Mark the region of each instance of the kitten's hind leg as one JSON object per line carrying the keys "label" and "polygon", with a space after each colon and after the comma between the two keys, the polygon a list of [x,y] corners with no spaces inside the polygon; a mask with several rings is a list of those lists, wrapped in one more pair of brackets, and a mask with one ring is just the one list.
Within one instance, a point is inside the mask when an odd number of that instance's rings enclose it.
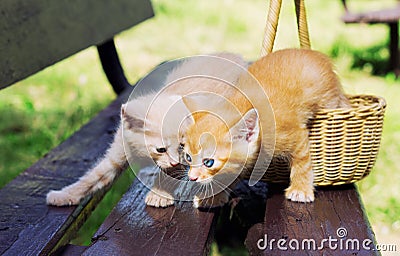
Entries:
{"label": "kitten's hind leg", "polygon": [[309,148],[308,129],[302,129],[300,133],[297,135],[298,140],[294,150],[292,153],[292,160],[290,178],[290,185],[285,192],[286,198],[292,201],[301,202],[313,202],[314,200],[313,173],[310,153]]}

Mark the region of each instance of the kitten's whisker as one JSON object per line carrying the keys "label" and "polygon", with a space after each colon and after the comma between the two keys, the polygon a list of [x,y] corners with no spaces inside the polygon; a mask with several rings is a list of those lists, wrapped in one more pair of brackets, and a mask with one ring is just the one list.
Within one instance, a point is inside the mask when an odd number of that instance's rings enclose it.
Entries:
{"label": "kitten's whisker", "polygon": [[217,180],[213,180],[214,183],[221,188],[223,189],[221,190],[225,190],[229,191],[230,194],[232,191],[232,189],[228,188],[230,187],[225,184]]}
{"label": "kitten's whisker", "polygon": [[209,189],[208,184],[204,184],[205,192],[204,197],[207,198],[208,198],[209,193]]}
{"label": "kitten's whisker", "polygon": [[211,205],[213,205],[213,204],[215,197],[214,191],[212,186],[210,186],[212,194],[212,201]]}
{"label": "kitten's whisker", "polygon": [[197,194],[201,194],[201,193],[203,189],[202,185],[198,186],[193,187],[195,188],[195,189],[194,193]]}
{"label": "kitten's whisker", "polygon": [[205,195],[207,194],[207,186],[205,184],[201,184],[202,190],[203,190]]}

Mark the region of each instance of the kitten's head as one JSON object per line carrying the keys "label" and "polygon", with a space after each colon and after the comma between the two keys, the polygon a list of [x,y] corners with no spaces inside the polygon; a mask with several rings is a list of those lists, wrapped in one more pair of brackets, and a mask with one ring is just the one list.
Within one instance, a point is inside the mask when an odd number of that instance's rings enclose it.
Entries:
{"label": "kitten's head", "polygon": [[[227,186],[236,178],[247,164],[253,163],[257,157],[259,148],[259,136],[260,130],[258,112],[253,108],[248,111],[242,117],[236,118],[237,114],[233,113],[226,109],[220,110],[217,114],[213,113],[197,113],[193,114],[194,123],[188,127],[183,137],[184,148],[182,154],[183,159],[190,167],[188,172],[188,176],[190,180],[203,183],[217,182],[222,183]],[[185,104],[190,107],[191,103],[185,100]],[[227,111],[224,115],[223,111]]]}
{"label": "kitten's head", "polygon": [[123,126],[124,139],[132,151],[132,153],[142,157],[151,157],[158,166],[164,169],[177,166],[179,163],[179,156],[178,152],[180,147],[179,138],[179,130],[184,128],[186,124],[185,117],[187,112],[186,108],[178,96],[170,95],[165,95],[159,96],[154,93],[136,98],[122,106],[121,115]]}

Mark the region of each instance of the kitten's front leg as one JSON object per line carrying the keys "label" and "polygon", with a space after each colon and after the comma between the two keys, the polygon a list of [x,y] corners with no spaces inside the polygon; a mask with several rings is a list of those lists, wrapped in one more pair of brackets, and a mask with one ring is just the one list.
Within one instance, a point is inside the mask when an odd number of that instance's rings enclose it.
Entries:
{"label": "kitten's front leg", "polygon": [[46,201],[48,205],[62,206],[75,205],[79,204],[79,203],[82,198],[81,194],[85,194],[83,193],[70,193],[74,190],[67,187],[63,188],[65,189],[59,190],[52,190],[47,194]]}
{"label": "kitten's front leg", "polygon": [[114,140],[103,159],[94,167],[87,172],[76,182],[59,190],[52,190],[47,194],[46,201],[48,205],[63,206],[79,204],[84,197],[97,191],[108,185],[126,169],[128,165],[123,146],[122,137],[122,129],[120,126],[115,135]]}
{"label": "kitten's front leg", "polygon": [[174,205],[174,198],[168,192],[155,188],[151,188],[153,189],[149,191],[145,198],[145,201],[146,205],[147,205],[155,207],[160,207],[164,208],[169,206]]}
{"label": "kitten's front leg", "polygon": [[82,199],[87,196],[105,187],[114,181],[126,167],[126,163],[122,163],[118,166],[114,161],[114,164],[110,164],[110,159],[104,158],[100,163],[90,170],[76,182],[59,190],[52,190],[47,194],[46,201],[48,205],[63,206],[71,205],[75,205],[79,204]]}
{"label": "kitten's front leg", "polygon": [[175,188],[174,185],[176,184],[173,182],[171,182],[171,178],[169,177],[164,173],[160,170],[156,176],[154,182],[154,184],[151,189],[147,194],[145,198],[145,201],[146,205],[156,207],[160,207],[164,208],[169,206],[174,205],[174,198],[172,195]]}
{"label": "kitten's front leg", "polygon": [[298,142],[297,147],[292,154],[292,163],[290,177],[291,182],[289,187],[285,191],[286,198],[296,202],[313,202],[314,200],[313,173],[310,153],[309,152],[309,146],[308,131],[305,129],[299,137],[301,138]]}

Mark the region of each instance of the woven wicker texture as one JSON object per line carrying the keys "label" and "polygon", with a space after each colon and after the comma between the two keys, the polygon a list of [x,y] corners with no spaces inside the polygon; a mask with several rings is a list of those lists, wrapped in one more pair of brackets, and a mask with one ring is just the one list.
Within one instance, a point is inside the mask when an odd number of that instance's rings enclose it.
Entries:
{"label": "woven wicker texture", "polygon": [[[314,174],[314,185],[318,186],[347,184],[355,182],[367,176],[371,171],[377,156],[380,144],[382,132],[384,113],[387,105],[383,98],[369,95],[358,95],[356,96],[348,96],[353,107],[349,109],[332,109],[320,110],[309,123],[310,151]],[[281,5],[281,0],[271,0],[268,15],[261,55],[264,56],[272,51],[276,33]],[[290,175],[290,162],[284,158],[274,158],[262,180],[277,183],[288,183]],[[295,0],[300,46],[304,48],[311,48],[310,43],[307,24],[304,0]],[[250,174],[244,174],[245,178],[249,178]]]}
{"label": "woven wicker texture", "polygon": [[[278,24],[280,11],[282,3],[282,0],[271,0],[270,2],[264,34],[264,38],[262,43],[261,56],[264,56],[269,53],[272,52],[276,35]],[[298,27],[298,31],[300,46],[302,48],[310,49],[311,47],[309,36],[304,0],[295,0],[296,14]]]}
{"label": "woven wicker texture", "polygon": [[[314,174],[314,185],[318,186],[331,185],[338,185],[352,183],[366,177],[371,171],[377,157],[381,139],[384,113],[386,108],[386,103],[384,99],[379,97],[367,95],[349,96],[352,105],[352,109],[334,109],[320,111],[311,121],[309,126],[310,150]],[[262,180],[277,183],[289,183],[290,167],[289,162],[283,158],[274,158]]]}

